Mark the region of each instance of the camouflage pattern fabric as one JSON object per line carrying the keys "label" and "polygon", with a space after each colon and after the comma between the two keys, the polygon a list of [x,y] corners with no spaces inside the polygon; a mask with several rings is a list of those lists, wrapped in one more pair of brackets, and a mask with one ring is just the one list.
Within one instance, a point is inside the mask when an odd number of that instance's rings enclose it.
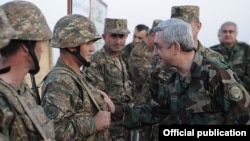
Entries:
{"label": "camouflage pattern fabric", "polygon": [[96,41],[100,39],[101,39],[100,35],[97,33],[96,28],[93,22],[83,15],[74,14],[72,15],[68,15],[63,17],[59,20],[57,22],[54,29],[52,36],[53,40],[52,41],[51,46],[57,48],[61,48],[76,47],[84,43],[86,43],[90,41]]}
{"label": "camouflage pattern fabric", "polygon": [[216,51],[223,55],[225,60],[224,61],[228,63],[228,64],[231,68],[233,70],[236,72],[242,82],[244,87],[247,89],[248,93],[250,93],[250,62],[250,55],[249,57],[250,51],[250,47],[248,44],[241,42],[237,42],[234,47],[228,47],[222,43],[211,47],[211,49]]}
{"label": "camouflage pattern fabric", "polygon": [[[55,135],[54,129],[53,122],[46,117],[44,110],[42,107],[37,105],[32,95],[32,91],[29,87],[24,81],[19,88],[15,88],[7,83],[1,79],[0,80],[0,109],[1,115],[0,126],[1,132],[0,130],[1,137],[0,135],[0,140],[9,141],[41,141],[42,139],[40,135],[41,135],[37,129],[27,113],[15,95],[19,95],[23,101],[27,104],[30,111],[37,120],[38,122],[40,122],[35,124],[40,124],[47,138],[54,139]],[[16,93],[12,93],[15,92],[16,90]],[[13,89],[8,89],[11,88]]]}
{"label": "camouflage pattern fabric", "polygon": [[39,8],[37,6],[30,2],[26,1],[11,1],[6,3],[1,6],[3,9],[11,25],[16,32],[16,34],[11,38],[13,39],[26,40],[37,40],[35,41],[47,40],[51,39],[51,31],[43,14]]}
{"label": "camouflage pattern fabric", "polygon": [[185,5],[181,6],[173,6],[171,9],[171,16],[169,17],[174,18],[176,18],[184,20],[184,21],[189,23],[191,21],[195,19],[199,21],[199,8],[198,6],[190,5]]}
{"label": "camouflage pattern fabric", "polygon": [[134,47],[133,43],[130,43],[128,44],[123,48],[121,52],[121,56],[126,65],[126,69],[127,69],[129,76],[130,81],[131,79],[131,74],[129,70],[128,59],[130,55],[132,50]]}
{"label": "camouflage pattern fabric", "polygon": [[[91,76],[91,77],[93,81],[93,85],[97,87],[99,89],[107,93],[113,102],[115,104],[123,106],[132,106],[133,99],[131,95],[132,91],[132,88],[131,83],[128,78],[128,75],[125,64],[121,58],[121,57],[117,58],[113,57],[112,56],[105,48],[101,48],[103,49],[97,51],[92,55],[90,67],[86,69],[86,73]],[[129,130],[125,129],[126,128],[120,126],[120,122],[121,124],[123,122],[123,118],[120,120],[114,117],[112,117],[112,123],[110,129],[110,133],[112,137],[112,140],[119,141],[128,141],[130,137],[129,132]]]}
{"label": "camouflage pattern fabric", "polygon": [[125,19],[117,19],[105,18],[105,24],[104,26],[106,31],[107,29],[110,33],[115,34],[129,34],[130,32],[127,28],[127,20]]}
{"label": "camouflage pattern fabric", "polygon": [[[130,108],[125,108],[126,120],[124,125],[131,128],[139,127],[154,123],[161,121],[162,124],[179,124],[202,125],[206,125],[213,124],[211,125],[230,124],[249,124],[250,122],[249,112],[250,108],[250,98],[249,94],[242,85],[238,77],[226,64],[215,59],[208,59],[202,56],[198,53],[196,53],[190,72],[191,72],[186,78],[182,80],[178,72],[175,72],[169,80],[169,83],[162,86],[154,104]],[[121,112],[117,111],[114,115],[121,114]]]}
{"label": "camouflage pattern fabric", "polygon": [[[108,133],[108,129],[101,131],[97,131],[94,121],[93,117],[98,111],[97,107],[93,103],[90,98],[85,87],[82,84],[81,86],[74,80],[78,79],[82,79],[86,84],[92,92],[93,96],[102,110],[109,110],[106,104],[100,96],[95,89],[87,80],[85,74],[79,75],[75,74],[64,62],[59,59],[55,66],[47,76],[42,87],[43,98],[41,104],[44,108],[46,114],[49,118],[54,120],[55,130],[56,136],[56,140],[71,140],[78,141],[87,140],[88,137],[94,133],[96,141],[109,141],[110,137]],[[65,68],[67,71],[59,68],[61,67]],[[68,74],[71,73],[72,75]],[[71,77],[74,76],[74,78]]]}
{"label": "camouflage pattern fabric", "polygon": [[225,55],[220,54],[220,53],[209,48],[203,46],[200,42],[199,40],[198,43],[197,52],[198,52],[205,57],[210,58],[214,58],[219,60],[224,61],[224,57],[223,56]]}
{"label": "camouflage pattern fabric", "polygon": [[13,34],[14,36],[14,31],[10,25],[6,16],[3,10],[2,9],[1,7],[0,9],[0,24],[1,22],[0,27],[0,49],[1,49],[8,44],[12,36]]}

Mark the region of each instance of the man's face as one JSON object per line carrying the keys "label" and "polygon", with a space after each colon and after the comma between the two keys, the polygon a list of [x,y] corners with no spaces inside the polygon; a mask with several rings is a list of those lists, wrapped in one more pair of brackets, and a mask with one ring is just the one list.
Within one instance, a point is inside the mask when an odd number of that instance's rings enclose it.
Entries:
{"label": "man's face", "polygon": [[107,31],[105,31],[105,32],[102,36],[105,42],[105,48],[108,50],[112,53],[120,53],[124,46],[125,46],[126,40],[128,35],[126,34],[113,34]]}
{"label": "man's face", "polygon": [[170,45],[164,40],[163,33],[161,30],[160,32],[156,32],[155,36],[154,45],[155,43],[154,51],[153,55],[158,57],[161,63],[161,66],[165,66],[169,64],[171,64],[171,62],[173,58],[174,53],[172,45]]}
{"label": "man's face", "polygon": [[235,26],[230,24],[231,25],[227,25],[223,26],[221,30],[220,31],[221,42],[228,46],[232,47],[232,45],[233,47],[236,41],[237,36],[237,32]]}
{"label": "man's face", "polygon": [[136,45],[141,42],[141,41],[146,39],[147,35],[147,31],[145,30],[138,31],[136,28],[134,31],[133,40],[133,44]]}

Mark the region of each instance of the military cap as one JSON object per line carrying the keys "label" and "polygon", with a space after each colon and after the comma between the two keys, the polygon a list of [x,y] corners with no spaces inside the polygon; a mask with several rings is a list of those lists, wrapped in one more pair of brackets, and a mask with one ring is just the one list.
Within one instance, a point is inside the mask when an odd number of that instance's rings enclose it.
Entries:
{"label": "military cap", "polygon": [[199,21],[199,7],[194,5],[185,5],[181,6],[173,6],[171,10],[171,18],[176,18],[184,20],[185,22],[189,22],[188,23],[194,19],[195,19]]}
{"label": "military cap", "polygon": [[1,7],[0,10],[0,49],[1,49],[8,44],[11,38],[14,33],[14,31],[10,25],[4,12]]}
{"label": "military cap", "polygon": [[106,31],[107,29],[110,33],[117,34],[129,34],[130,32],[127,28],[127,20],[125,19],[116,19],[106,18],[105,21],[105,25],[104,27]]}
{"label": "military cap", "polygon": [[163,21],[159,19],[155,19],[153,22],[152,27],[152,29],[157,26],[160,22],[161,22]]}

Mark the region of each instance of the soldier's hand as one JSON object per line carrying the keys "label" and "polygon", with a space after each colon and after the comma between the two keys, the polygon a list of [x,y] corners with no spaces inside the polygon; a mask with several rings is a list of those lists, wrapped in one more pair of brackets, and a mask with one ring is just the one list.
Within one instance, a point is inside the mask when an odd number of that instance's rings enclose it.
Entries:
{"label": "soldier's hand", "polygon": [[106,129],[110,127],[111,121],[111,113],[106,111],[99,111],[94,117],[95,124],[98,131]]}
{"label": "soldier's hand", "polygon": [[97,89],[97,90],[101,95],[104,100],[107,104],[110,112],[113,113],[115,112],[115,106],[111,99],[110,98],[106,93],[102,91]]}

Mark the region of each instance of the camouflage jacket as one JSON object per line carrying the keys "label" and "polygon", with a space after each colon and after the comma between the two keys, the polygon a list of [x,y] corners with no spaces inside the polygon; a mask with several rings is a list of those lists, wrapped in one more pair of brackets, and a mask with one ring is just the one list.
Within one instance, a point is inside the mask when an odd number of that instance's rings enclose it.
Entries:
{"label": "camouflage jacket", "polygon": [[[97,87],[99,89],[107,93],[113,102],[114,104],[131,106],[133,101],[132,94],[132,88],[130,80],[128,79],[128,75],[125,64],[121,58],[121,57],[117,58],[113,57],[110,53],[103,48],[93,54],[91,60],[91,66],[86,69],[86,73],[91,76],[91,77],[93,81],[93,85]],[[128,132],[122,127],[116,125],[123,121],[120,118],[119,120],[113,117],[112,118],[112,124],[110,129],[112,138],[117,138],[113,136],[122,136]]]}
{"label": "camouflage jacket", "polygon": [[108,141],[110,136],[107,129],[102,131],[97,131],[93,117],[98,111],[97,107],[93,103],[89,96],[85,87],[80,83],[83,82],[88,86],[91,91],[93,96],[102,110],[109,110],[106,104],[101,97],[97,92],[87,80],[85,74],[78,75],[69,67],[65,63],[59,59],[54,67],[45,78],[42,88],[42,92],[43,96],[42,99],[41,104],[44,108],[46,114],[49,118],[54,120],[55,130],[56,136],[56,140],[60,140],[79,141],[86,140],[90,135],[95,134],[96,141]]}
{"label": "camouflage jacket", "polygon": [[224,61],[224,59],[223,55],[218,52],[211,49],[203,46],[200,42],[199,40],[198,43],[197,52],[198,52],[205,57],[210,58],[215,58],[219,60]]}
{"label": "camouflage jacket", "polygon": [[[131,75],[131,80],[134,92],[134,99],[139,94],[141,93],[143,87],[144,81],[145,83],[146,78],[149,74],[152,67],[153,55],[153,49],[150,48],[145,42],[146,41],[143,41],[137,45],[133,48],[131,53],[128,59],[129,60],[128,62],[129,68]],[[136,100],[135,101],[142,99],[140,98]]]}
{"label": "camouflage jacket", "polygon": [[[28,85],[24,81],[18,89],[16,89],[12,86],[1,79],[0,80],[0,105],[1,103],[0,110],[1,115],[0,124],[0,140],[9,141],[42,141],[41,134],[36,128],[35,124],[40,124],[43,132],[47,138],[54,139],[55,135],[54,129],[53,122],[46,117],[44,110],[41,106],[37,105],[32,95],[32,92]],[[23,107],[17,95],[19,95],[20,99],[25,102],[29,111],[37,121],[33,121],[29,115]]]}
{"label": "camouflage jacket", "polygon": [[222,43],[223,44],[215,45],[210,48],[220,53],[224,56],[225,60],[229,65],[237,74],[242,82],[244,87],[246,88],[249,93],[250,93],[250,62],[250,55],[249,57],[250,51],[250,47],[248,44],[241,42],[237,42],[233,48],[232,46],[230,51],[230,47],[228,47]]}
{"label": "camouflage jacket", "polygon": [[129,74],[129,78],[131,81],[131,73],[129,69],[129,60],[128,60],[131,53],[134,47],[133,43],[132,42],[128,44],[122,49],[121,53],[121,57],[125,63],[126,65],[127,70]]}
{"label": "camouflage jacket", "polygon": [[136,127],[150,124],[161,121],[165,124],[198,124],[202,125],[215,124],[249,124],[250,122],[249,112],[250,108],[250,97],[248,93],[239,81],[239,79],[235,73],[231,70],[230,70],[226,64],[215,59],[208,59],[202,56],[198,53],[196,53],[195,58],[190,71],[191,73],[182,81],[178,72],[175,72],[169,80],[169,83],[164,85],[160,90],[154,104],[139,107],[127,108],[123,108],[123,110],[118,111],[113,115],[121,114],[122,111],[126,114],[126,122],[123,124],[128,127]]}

